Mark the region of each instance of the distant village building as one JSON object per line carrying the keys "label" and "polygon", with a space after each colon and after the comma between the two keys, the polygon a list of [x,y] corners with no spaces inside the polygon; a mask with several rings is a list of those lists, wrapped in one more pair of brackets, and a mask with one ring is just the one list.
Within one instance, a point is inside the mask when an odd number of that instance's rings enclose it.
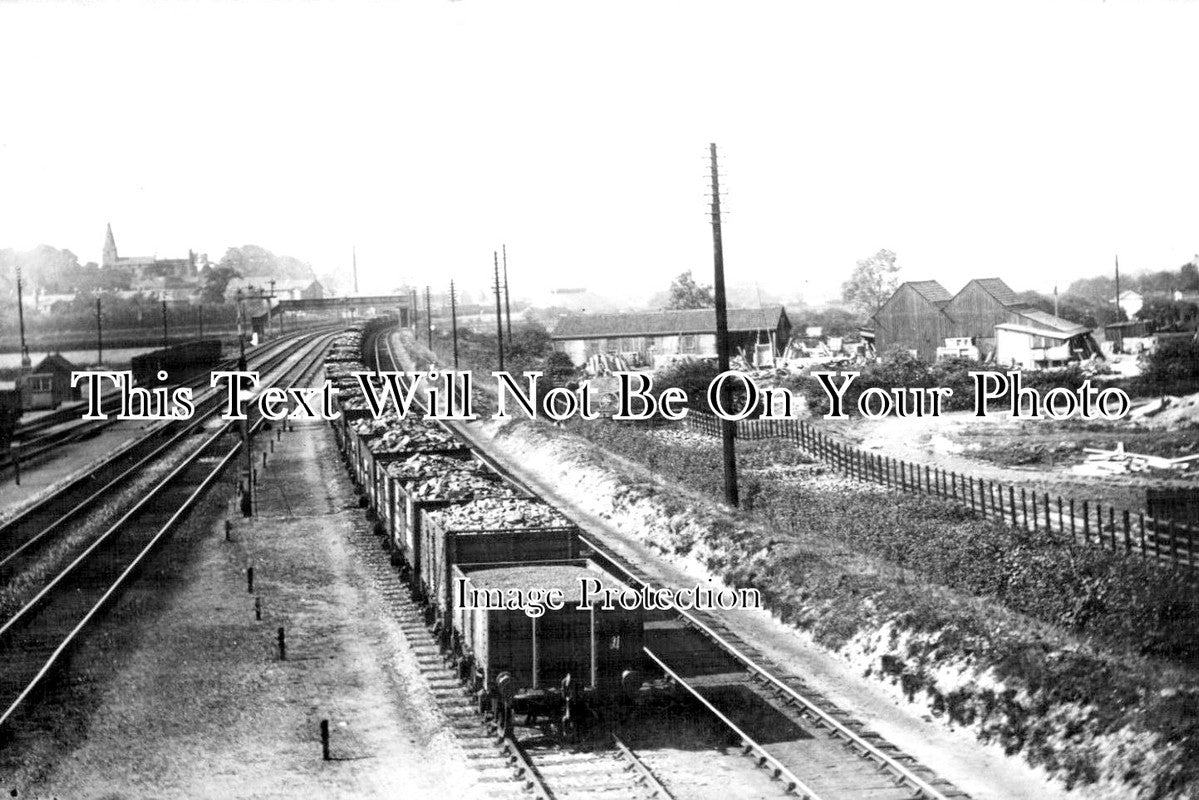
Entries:
{"label": "distant village building", "polygon": [[207,255],[195,253],[189,250],[187,258],[160,259],[156,256],[143,256],[123,257],[119,255],[111,225],[108,223],[102,257],[101,267],[105,269],[119,268],[129,270],[131,277],[131,290],[152,295],[159,299],[175,302],[188,301],[198,294],[201,282],[200,272],[207,267]]}
{"label": "distant village building", "polygon": [[919,358],[932,361],[949,346],[958,351],[968,346],[976,347],[982,360],[992,359],[1001,364],[1045,363],[1061,361],[1056,355],[1067,351],[1071,359],[1086,358],[1099,352],[1089,329],[1021,302],[1013,291],[1000,278],[971,279],[956,295],[951,295],[936,281],[907,282],[901,285],[873,317],[874,346],[879,354],[897,346],[915,353]]}
{"label": "distant village building", "polygon": [[1124,291],[1119,294],[1118,301],[1119,308],[1123,311],[1129,320],[1133,320],[1144,305],[1144,297],[1139,291],[1129,289]]}
{"label": "distant village building", "polygon": [[[551,337],[555,351],[567,353],[575,365],[582,365],[592,356],[603,354],[619,355],[630,359],[632,365],[657,366],[677,356],[712,357],[716,355],[716,321],[714,308],[704,309],[566,316],[559,321]],[[783,306],[776,305],[757,309],[728,309],[728,322],[731,347],[734,353],[742,352],[750,362],[759,365],[772,363],[787,345],[791,334],[791,323]]]}

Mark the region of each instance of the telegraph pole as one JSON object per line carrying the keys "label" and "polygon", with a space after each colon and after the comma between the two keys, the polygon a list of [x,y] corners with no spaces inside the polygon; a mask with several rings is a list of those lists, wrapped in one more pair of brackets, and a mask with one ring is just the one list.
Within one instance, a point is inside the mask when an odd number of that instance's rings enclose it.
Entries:
{"label": "telegraph pole", "polygon": [[429,350],[432,351],[433,347],[431,316],[431,309],[430,288],[427,284],[425,291],[426,323],[427,341]]}
{"label": "telegraph pole", "polygon": [[97,362],[98,366],[102,366],[102,354],[103,350],[102,343],[102,314],[101,299],[97,296],[96,302],[97,342]]}
{"label": "telegraph pole", "polygon": [[503,256],[503,270],[504,292],[504,303],[506,316],[507,330],[507,342],[510,349],[512,345],[512,331],[509,298],[508,276],[506,258],[506,244],[502,244]]}
{"label": "telegraph pole", "polygon": [[266,333],[267,337],[271,335],[272,327],[272,303],[275,296],[274,288],[276,281],[272,279],[269,281],[270,293],[267,302]]}
{"label": "telegraph pole", "polygon": [[498,253],[493,250],[494,272],[494,287],[496,307],[497,340],[498,360],[498,371],[504,371],[504,351],[503,322],[501,308],[501,292]]}
{"label": "telegraph pole", "polygon": [[161,302],[161,313],[163,334],[162,341],[162,345],[164,349],[168,346],[168,331],[167,308],[167,303],[164,298]]}
{"label": "telegraph pole", "polygon": [[31,360],[26,340],[23,310],[23,288],[21,267],[18,265],[16,271],[16,277],[19,321],[21,353],[21,365],[22,369],[27,369],[31,368]]}
{"label": "telegraph pole", "polygon": [[356,247],[352,247],[352,260],[353,268],[354,290],[355,294],[359,294],[358,276],[356,264]]}
{"label": "telegraph pole", "polygon": [[1118,257],[1118,253],[1115,257],[1115,284],[1116,306],[1116,321],[1120,323],[1121,319],[1122,309],[1120,305],[1120,278]]}
{"label": "telegraph pole", "polygon": [[1054,317],[1058,316],[1059,305],[1058,298],[1058,288],[1055,284],[1054,291]]}
{"label": "telegraph pole", "polygon": [[246,371],[245,341],[244,330],[244,312],[243,293],[241,289],[237,289],[237,325],[240,354],[238,364],[238,371]]}
{"label": "telegraph pole", "polygon": [[201,341],[203,338],[203,303],[198,304],[198,324],[199,328],[198,337]]}
{"label": "telegraph pole", "polygon": [[456,372],[459,368],[459,360],[458,337],[456,313],[456,293],[453,280],[450,281],[451,315],[453,347],[454,368]]}
{"label": "telegraph pole", "polygon": [[[723,373],[729,370],[730,351],[729,344],[721,226],[717,152],[716,143],[710,143],[710,150],[712,194],[711,217],[713,236],[714,270],[714,287],[718,372]],[[733,507],[739,506],[739,496],[736,469],[735,440],[735,422],[721,419],[721,431],[725,493],[726,502]],[[726,380],[722,386],[721,401],[726,409],[731,408],[731,387]]]}

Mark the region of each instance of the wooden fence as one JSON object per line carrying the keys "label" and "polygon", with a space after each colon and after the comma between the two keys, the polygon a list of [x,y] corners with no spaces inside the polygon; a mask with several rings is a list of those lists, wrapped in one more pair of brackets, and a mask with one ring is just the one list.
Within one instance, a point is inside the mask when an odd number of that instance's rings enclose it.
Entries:
{"label": "wooden fence", "polygon": [[[835,441],[804,420],[745,420],[735,423],[736,438],[746,440],[782,439],[794,442],[801,451],[852,478],[879,484],[907,493],[928,495],[964,505],[981,518],[1021,527],[1030,532],[1045,530],[1067,534],[1079,541],[1116,551],[1193,568],[1199,565],[1199,530],[1167,519],[1158,519],[1097,503],[1041,493],[930,466],[888,457]],[[720,436],[721,421],[713,415],[692,409],[684,420],[685,428],[713,436]]]}

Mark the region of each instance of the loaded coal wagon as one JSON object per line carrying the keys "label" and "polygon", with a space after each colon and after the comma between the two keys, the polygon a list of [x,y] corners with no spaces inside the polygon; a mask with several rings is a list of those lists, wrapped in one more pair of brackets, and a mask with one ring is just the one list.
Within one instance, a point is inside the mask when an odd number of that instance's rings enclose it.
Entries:
{"label": "loaded coal wagon", "polygon": [[472,452],[464,450],[438,454],[416,454],[402,461],[385,464],[386,487],[381,497],[385,525],[393,564],[404,567],[416,576],[420,574],[421,532],[421,511],[439,509],[485,497],[506,496],[525,496],[475,457]]}
{"label": "loaded coal wagon", "polygon": [[468,450],[460,440],[438,425],[420,419],[389,414],[374,420],[362,420],[355,424],[356,428],[369,428],[370,432],[358,436],[358,478],[369,498],[370,506],[377,510],[385,508],[381,499],[387,488],[383,467],[387,464],[404,460],[417,453],[468,454]]}
{"label": "loaded coal wagon", "polygon": [[440,623],[443,642],[448,641],[447,620],[451,609],[452,569],[455,565],[571,559],[579,558],[582,549],[577,528],[569,519],[539,499],[511,495],[486,497],[440,509],[425,509],[420,512],[420,559],[418,592],[430,605],[433,619]]}
{"label": "loaded coal wagon", "polygon": [[[512,712],[561,714],[564,729],[579,721],[577,702],[593,706],[614,703],[633,695],[641,686],[644,636],[644,613],[639,605],[604,607],[602,589],[621,593],[630,588],[588,559],[565,560],[490,564],[458,564],[451,569],[453,647],[461,670],[482,703],[491,702],[497,719],[509,725]],[[544,600],[554,594],[561,608],[546,607]],[[529,606],[507,608],[522,600]]]}

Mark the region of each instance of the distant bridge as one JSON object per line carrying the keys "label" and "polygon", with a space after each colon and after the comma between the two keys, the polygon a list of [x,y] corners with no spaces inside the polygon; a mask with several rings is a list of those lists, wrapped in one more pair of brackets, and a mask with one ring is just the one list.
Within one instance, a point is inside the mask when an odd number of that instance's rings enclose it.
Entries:
{"label": "distant bridge", "polygon": [[[401,326],[410,326],[412,322],[411,296],[406,295],[379,295],[375,296],[351,296],[314,299],[288,299],[282,300],[273,305],[269,313],[276,316],[291,311],[318,312],[332,312],[352,310],[356,313],[365,312],[372,314],[392,314],[397,317]],[[264,329],[268,314],[264,313],[253,316],[251,321],[253,329],[261,334]]]}

